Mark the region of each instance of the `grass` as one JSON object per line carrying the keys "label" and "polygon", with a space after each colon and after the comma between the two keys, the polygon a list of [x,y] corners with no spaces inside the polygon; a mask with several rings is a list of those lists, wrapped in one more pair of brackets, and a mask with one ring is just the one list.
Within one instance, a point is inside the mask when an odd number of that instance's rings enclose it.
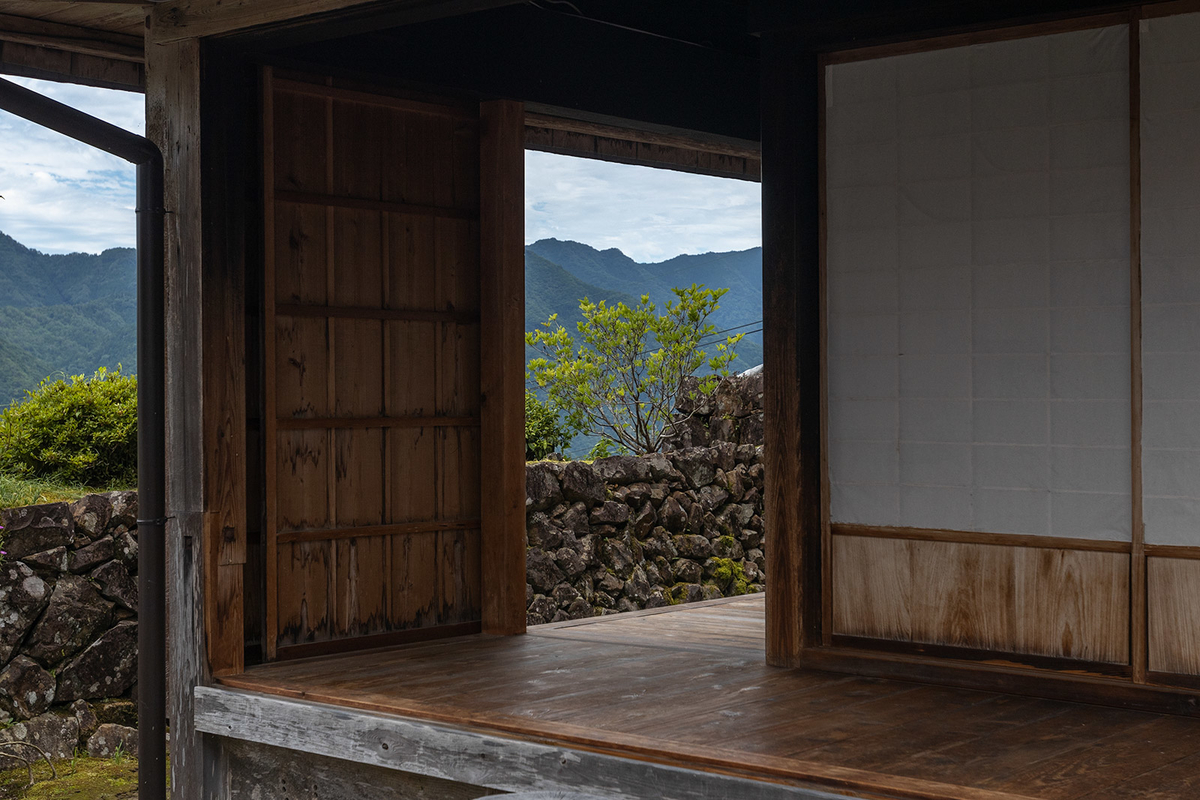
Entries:
{"label": "grass", "polygon": [[76,500],[92,491],[85,487],[71,486],[52,481],[20,479],[0,473],[0,508],[8,508],[45,503]]}
{"label": "grass", "polygon": [[67,761],[56,762],[59,777],[53,780],[49,767],[43,762],[34,768],[35,785],[26,790],[28,774],[25,768],[0,772],[0,800],[137,800],[137,761],[126,754],[122,759],[78,757]]}

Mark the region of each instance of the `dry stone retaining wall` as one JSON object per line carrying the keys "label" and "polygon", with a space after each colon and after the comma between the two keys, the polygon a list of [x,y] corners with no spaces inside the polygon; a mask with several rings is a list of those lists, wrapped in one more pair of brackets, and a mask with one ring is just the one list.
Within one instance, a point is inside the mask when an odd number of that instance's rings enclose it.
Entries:
{"label": "dry stone retaining wall", "polygon": [[617,456],[591,462],[538,462],[527,465],[527,621],[531,625],[762,591],[764,576],[762,504],[763,481],[762,446],[719,442],[711,447],[698,447],[639,457]]}
{"label": "dry stone retaining wall", "polygon": [[763,393],[763,374],[760,367],[747,373],[722,379],[713,391],[706,393],[697,392],[698,378],[690,377],[685,379],[676,411],[679,422],[676,433],[667,442],[667,450],[710,445],[720,442],[762,445],[764,432]]}
{"label": "dry stone retaining wall", "polygon": [[[530,625],[760,591],[764,580],[762,501],[762,373],[723,379],[714,392],[681,401],[679,412],[686,422],[664,454],[610,457],[592,462],[538,462],[527,465],[527,614]],[[134,748],[136,680],[137,608],[137,493],[112,491],[79,500],[0,511],[0,626],[0,769],[20,763],[5,756],[4,741],[30,741],[57,758],[70,757],[77,747],[102,756],[117,746],[128,752]]]}
{"label": "dry stone retaining wall", "polygon": [[[31,741],[55,757],[70,757],[77,746],[85,747],[101,723],[117,724],[98,717],[88,701],[120,697],[136,691],[137,633],[137,497],[135,491],[89,495],[73,503],[55,503],[0,511],[0,549],[6,552],[0,559],[0,724],[13,723],[0,731],[0,742],[16,739]],[[118,704],[123,721],[130,714],[132,703]],[[112,704],[101,704],[101,718]],[[0,767],[12,761],[0,757]]]}

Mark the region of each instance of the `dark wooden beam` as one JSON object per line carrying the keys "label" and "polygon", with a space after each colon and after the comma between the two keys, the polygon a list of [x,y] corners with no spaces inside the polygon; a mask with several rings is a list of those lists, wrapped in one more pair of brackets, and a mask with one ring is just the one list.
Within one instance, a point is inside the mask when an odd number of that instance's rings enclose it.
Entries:
{"label": "dark wooden beam", "polygon": [[526,631],[526,580],[524,382],[524,143],[525,113],[521,102],[491,101],[480,104],[481,385],[482,505],[481,538],[482,621],[484,634],[517,634]]}
{"label": "dark wooden beam", "polygon": [[541,105],[664,126],[679,131],[694,131],[752,142],[758,142],[758,67],[756,58],[636,32],[571,15],[550,13],[526,4],[397,28],[384,32],[282,50],[277,55],[284,64],[379,80],[385,78],[415,86],[435,86],[480,96],[511,98]]}
{"label": "dark wooden beam", "polygon": [[767,660],[775,666],[799,666],[804,648],[821,644],[821,455],[821,292],[818,157],[818,70],[816,54],[785,37],[767,34],[762,44],[762,88],[764,343],[765,478],[767,577]]}
{"label": "dark wooden beam", "polygon": [[110,59],[140,63],[144,61],[144,43],[141,37],[14,15],[0,13],[0,40],[38,46]]}
{"label": "dark wooden beam", "polygon": [[761,164],[758,143],[732,144],[728,142],[701,140],[680,135],[645,131],[534,113],[526,113],[525,146],[531,150],[715,176],[754,181],[759,179]]}
{"label": "dark wooden beam", "polygon": [[430,19],[513,3],[520,0],[169,0],[155,7],[154,42],[169,42],[188,38],[231,35],[249,31],[285,36],[292,43],[312,41]]}
{"label": "dark wooden beam", "polygon": [[[791,31],[822,51],[840,50],[849,47],[897,42],[1018,25],[1050,22],[1088,15],[1122,11],[1141,4],[1130,2],[1106,2],[1094,0],[994,0],[990,2],[945,0],[925,0],[919,3],[908,0],[852,0],[840,3],[797,3],[786,0],[761,0],[751,9],[749,29],[762,33]],[[1149,6],[1161,4],[1162,0],[1150,0]]]}
{"label": "dark wooden beam", "polygon": [[118,60],[0,39],[0,73],[38,79],[129,91],[143,91],[145,84],[145,70],[142,64],[124,60]]}

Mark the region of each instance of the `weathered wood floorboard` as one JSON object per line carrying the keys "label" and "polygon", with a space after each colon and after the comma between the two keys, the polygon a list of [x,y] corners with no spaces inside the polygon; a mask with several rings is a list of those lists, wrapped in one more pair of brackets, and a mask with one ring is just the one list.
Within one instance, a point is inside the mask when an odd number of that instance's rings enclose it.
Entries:
{"label": "weathered wood floorboard", "polygon": [[950,800],[1150,798],[1169,800],[1193,797],[1200,782],[1200,720],[984,692],[765,666],[763,598],[751,597],[535,627],[524,637],[477,636],[258,667],[223,681],[231,687],[446,724],[460,724],[499,735],[700,770],[806,784],[859,795]]}

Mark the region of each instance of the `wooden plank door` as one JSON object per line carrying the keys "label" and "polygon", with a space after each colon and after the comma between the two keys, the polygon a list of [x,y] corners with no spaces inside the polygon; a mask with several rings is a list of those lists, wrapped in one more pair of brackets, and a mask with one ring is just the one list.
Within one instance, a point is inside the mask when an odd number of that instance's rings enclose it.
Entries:
{"label": "wooden plank door", "polygon": [[331,80],[266,71],[264,85],[266,268],[265,334],[267,658],[288,657],[478,630],[481,617],[481,430],[480,105],[414,99],[347,88]]}

